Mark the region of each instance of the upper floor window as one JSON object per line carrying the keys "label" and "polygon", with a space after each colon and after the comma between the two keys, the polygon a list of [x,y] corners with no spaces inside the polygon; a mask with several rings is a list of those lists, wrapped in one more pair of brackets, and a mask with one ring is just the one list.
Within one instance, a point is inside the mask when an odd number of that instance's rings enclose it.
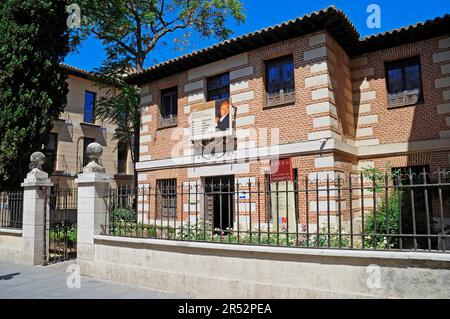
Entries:
{"label": "upper floor window", "polygon": [[52,174],[56,169],[57,153],[58,135],[55,133],[49,133],[48,138],[47,144],[45,145],[46,161],[44,165],[44,170],[50,174]]}
{"label": "upper floor window", "polygon": [[95,109],[96,93],[88,91],[85,91],[84,110],[84,117],[83,121],[86,123],[94,123],[95,119]]}
{"label": "upper floor window", "polygon": [[229,73],[226,73],[214,76],[207,79],[207,101],[213,101],[217,100],[228,99],[230,95],[230,84]]}
{"label": "upper floor window", "polygon": [[276,105],[294,101],[295,97],[294,65],[292,55],[266,61],[266,81],[267,103],[268,106]]}
{"label": "upper floor window", "polygon": [[178,107],[178,98],[177,87],[172,88],[161,91],[160,117],[159,127],[165,127],[176,126],[178,121],[177,117]]}
{"label": "upper floor window", "polygon": [[389,106],[398,106],[415,104],[423,99],[423,95],[421,81],[421,76],[420,57],[414,57],[391,62],[386,62],[385,66],[386,72],[386,78],[388,94],[388,102]]}

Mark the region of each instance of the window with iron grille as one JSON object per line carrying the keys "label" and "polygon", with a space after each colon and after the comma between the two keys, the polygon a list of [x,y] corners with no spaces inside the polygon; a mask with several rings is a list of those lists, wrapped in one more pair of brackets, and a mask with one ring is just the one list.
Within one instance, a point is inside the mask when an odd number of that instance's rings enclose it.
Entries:
{"label": "window with iron grille", "polygon": [[160,216],[165,217],[175,217],[176,215],[177,204],[176,187],[176,179],[159,179],[156,181],[157,191],[157,209]]}
{"label": "window with iron grille", "polygon": [[172,88],[161,91],[160,115],[160,119],[159,126],[161,128],[175,126],[177,125],[178,121],[177,115],[178,111],[178,99],[177,87]]}
{"label": "window with iron grille", "polygon": [[214,76],[207,79],[207,101],[213,101],[225,99],[228,99],[230,95],[230,86],[229,73],[226,73]]}
{"label": "window with iron grille", "polygon": [[293,56],[292,55],[266,61],[266,83],[267,105],[268,106],[278,105],[295,101],[295,88],[294,71]]}
{"label": "window with iron grille", "polygon": [[388,93],[388,102],[389,106],[402,106],[415,104],[423,100],[423,96],[421,80],[421,72],[420,59],[419,56],[385,63],[386,77],[386,81]]}

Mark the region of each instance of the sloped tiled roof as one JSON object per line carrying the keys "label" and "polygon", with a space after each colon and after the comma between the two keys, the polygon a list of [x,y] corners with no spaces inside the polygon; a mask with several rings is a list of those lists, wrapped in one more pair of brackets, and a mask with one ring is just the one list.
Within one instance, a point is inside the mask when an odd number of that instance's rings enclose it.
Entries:
{"label": "sloped tiled roof", "polygon": [[444,16],[431,19],[411,25],[372,35],[367,36],[359,40],[361,44],[361,50],[354,53],[358,54],[367,53],[395,46],[428,39],[446,34],[450,34],[450,14],[445,14]]}
{"label": "sloped tiled roof", "polygon": [[80,68],[63,63],[60,63],[60,67],[68,72],[68,74],[76,76],[87,79],[88,78],[94,74],[94,73]]}
{"label": "sloped tiled roof", "polygon": [[333,6],[326,8],[283,23],[272,26],[231,39],[220,42],[211,46],[158,64],[146,69],[143,73],[129,77],[130,81],[138,83],[150,81],[205,64],[271,44],[324,29],[328,30],[336,39],[339,44],[344,47],[359,45],[358,41],[359,35],[356,29],[345,14]]}
{"label": "sloped tiled roof", "polygon": [[358,32],[345,13],[333,6],[326,8],[283,23],[272,26],[215,44],[211,46],[155,65],[147,69],[142,74],[129,75],[129,82],[138,84],[148,82],[235,55],[285,40],[323,30],[327,31],[351,57],[366,53],[411,42],[418,41],[450,33],[450,14],[413,25],[361,38]]}

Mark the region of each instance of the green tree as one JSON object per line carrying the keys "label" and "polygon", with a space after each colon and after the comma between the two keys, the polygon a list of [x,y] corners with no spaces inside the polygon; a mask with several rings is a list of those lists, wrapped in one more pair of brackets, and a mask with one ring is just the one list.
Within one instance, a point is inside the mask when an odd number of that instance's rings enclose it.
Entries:
{"label": "green tree", "polygon": [[108,122],[115,125],[116,129],[113,138],[118,141],[118,147],[125,146],[130,151],[131,159],[135,163],[137,153],[133,146],[135,136],[134,132],[138,132],[140,127],[140,113],[138,107],[140,100],[138,89],[133,85],[128,84],[122,72],[122,68],[118,67],[104,66],[93,78],[98,87],[105,89],[106,94],[97,101],[95,114],[97,119]]}
{"label": "green tree", "polygon": [[[110,91],[97,107],[97,115],[105,120],[109,119],[113,123],[122,123],[115,135],[130,147],[133,162],[137,162],[139,153],[139,134],[133,134],[139,130],[140,118],[139,99],[135,98],[139,90],[134,86],[126,84],[121,77],[129,72],[138,73],[143,72],[149,54],[171,33],[176,34],[175,43],[186,43],[193,31],[204,37],[214,37],[222,40],[228,38],[233,31],[226,24],[227,19],[233,19],[239,23],[244,21],[243,7],[241,1],[237,0],[93,0],[79,0],[83,18],[81,28],[74,38],[77,42],[90,35],[94,35],[97,39],[101,40],[106,50],[107,56],[99,71],[100,75],[98,79],[101,87],[112,83],[114,89]],[[120,90],[118,84],[122,84],[123,90]],[[128,142],[133,135],[133,143]],[[119,106],[123,102],[127,106]],[[114,110],[115,107],[122,111]]]}
{"label": "green tree", "polygon": [[20,187],[20,182],[28,170],[29,156],[32,151],[40,150],[46,142],[52,123],[52,119],[57,118],[65,106],[67,90],[66,77],[60,73],[59,64],[69,50],[69,38],[66,22],[67,17],[64,1],[54,0],[2,0],[0,6],[0,162],[0,189]]}

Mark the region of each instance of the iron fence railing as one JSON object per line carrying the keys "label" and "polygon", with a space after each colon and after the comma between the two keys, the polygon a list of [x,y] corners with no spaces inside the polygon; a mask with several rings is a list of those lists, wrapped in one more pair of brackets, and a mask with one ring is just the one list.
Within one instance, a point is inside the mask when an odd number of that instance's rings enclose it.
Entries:
{"label": "iron fence railing", "polygon": [[78,194],[77,189],[53,187],[49,189],[46,198],[47,203],[45,215],[46,225],[46,263],[61,261],[76,258],[77,232],[77,220]]}
{"label": "iron fence railing", "polygon": [[[168,184],[166,190],[161,183],[133,189],[129,188],[111,189],[107,197],[108,211],[103,227],[104,234],[114,236],[142,237],[194,241],[202,241],[241,244],[352,249],[401,250],[449,252],[450,248],[450,177],[448,173],[434,173],[366,176],[362,174],[343,177],[320,179],[301,178],[291,181],[271,182],[268,177],[263,181],[252,179],[247,183],[237,183],[232,180],[215,184],[206,184],[199,181],[185,181],[181,184]],[[172,203],[175,214],[164,214],[168,203]]]}
{"label": "iron fence railing", "polygon": [[21,229],[23,220],[23,191],[7,191],[5,192],[0,192],[0,227],[2,228]]}
{"label": "iron fence railing", "polygon": [[49,205],[50,210],[72,210],[76,211],[78,203],[78,188],[66,188],[54,187],[50,189],[50,194],[48,195]]}

